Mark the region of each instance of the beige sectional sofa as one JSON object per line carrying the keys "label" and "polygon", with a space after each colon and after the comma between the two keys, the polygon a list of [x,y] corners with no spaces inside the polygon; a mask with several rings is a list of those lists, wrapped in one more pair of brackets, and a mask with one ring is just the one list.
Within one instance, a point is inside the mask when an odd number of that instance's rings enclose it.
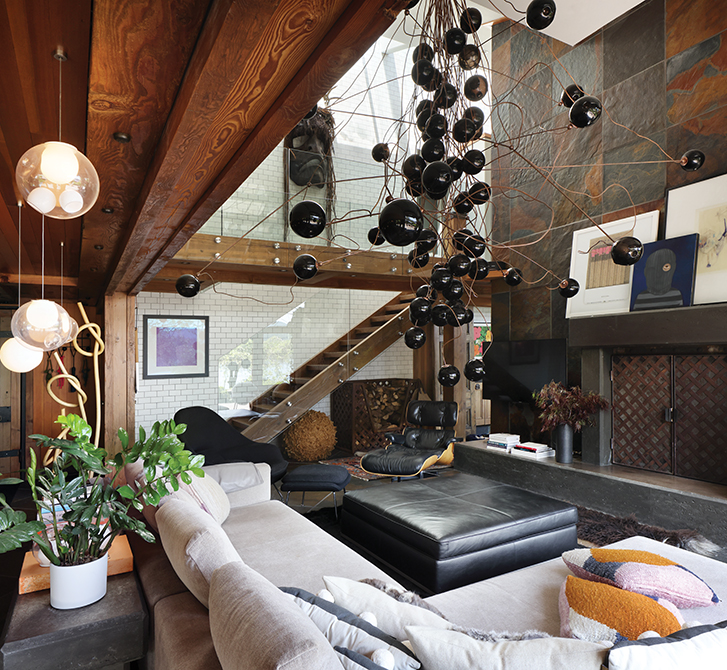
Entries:
{"label": "beige sectional sofa", "polygon": [[[149,609],[151,626],[146,667],[158,670],[191,670],[295,668],[314,670],[379,667],[351,664],[332,648],[294,599],[275,587],[294,587],[315,594],[326,588],[325,576],[357,581],[366,578],[380,579],[402,590],[388,575],[278,500],[270,500],[269,468],[264,464],[233,464],[208,468],[207,482],[196,490],[173,495],[149,519],[158,526],[161,541],[154,545],[132,539],[136,567]],[[558,592],[569,571],[560,558],[426,598],[445,618],[434,626],[444,629],[456,625],[488,631],[520,632],[533,629],[559,636]],[[517,654],[524,654],[539,668],[599,668],[608,653],[601,645],[581,646],[569,661],[570,649],[555,649],[559,643],[545,639],[519,643],[491,643],[487,650],[510,654],[511,661],[489,666],[479,651],[465,667],[530,668]],[[355,616],[363,613],[390,627],[392,616],[402,619],[400,627],[423,644],[434,645],[430,614],[410,614],[423,609],[397,601],[369,586],[376,594],[374,599],[349,608]],[[643,538],[632,538],[613,546],[650,550],[678,561],[707,581],[723,600],[727,598],[727,565]],[[722,604],[690,611],[685,618],[705,624],[727,620],[727,605]],[[423,670],[456,669],[458,649],[449,662],[431,662]],[[384,611],[379,595],[392,604]],[[397,667],[419,667],[416,662],[402,664]],[[552,656],[552,666],[542,659]]]}

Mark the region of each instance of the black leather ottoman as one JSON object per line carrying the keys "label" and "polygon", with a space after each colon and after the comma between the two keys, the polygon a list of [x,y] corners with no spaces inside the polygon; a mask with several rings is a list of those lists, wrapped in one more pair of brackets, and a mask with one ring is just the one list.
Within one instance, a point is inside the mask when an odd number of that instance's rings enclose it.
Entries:
{"label": "black leather ottoman", "polygon": [[341,522],[343,534],[429,592],[438,593],[553,558],[576,546],[577,509],[570,504],[469,474],[458,473],[453,475],[399,483],[348,492],[344,497]]}

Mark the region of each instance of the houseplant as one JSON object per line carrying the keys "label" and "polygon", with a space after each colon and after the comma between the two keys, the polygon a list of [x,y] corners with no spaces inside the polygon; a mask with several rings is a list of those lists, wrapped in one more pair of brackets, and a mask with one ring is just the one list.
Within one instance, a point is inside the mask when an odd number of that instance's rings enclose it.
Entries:
{"label": "houseplant", "polygon": [[568,388],[560,382],[551,381],[539,391],[533,394],[536,406],[541,410],[539,417],[542,423],[541,431],[550,430],[556,430],[556,460],[561,463],[572,463],[573,432],[580,432],[583,427],[588,424],[591,416],[598,411],[608,409],[610,403],[604,397],[594,392],[584,392],[581,388],[576,386]]}
{"label": "houseplant", "polygon": [[[91,427],[79,415],[58,416],[57,422],[66,428],[70,439],[31,435],[40,446],[59,450],[51,465],[39,469],[34,451],[30,452],[30,464],[26,476],[40,521],[26,521],[23,513],[11,509],[2,496],[0,518],[0,553],[17,547],[31,538],[51,564],[51,606],[63,609],[90,604],[105,595],[107,554],[115,537],[124,531],[133,531],[152,543],[155,538],[141,520],[130,515],[132,507],[141,511],[144,504],[155,505],[172,490],[178,490],[181,482],[191,484],[191,474],[202,477],[204,457],[185,450],[178,437],[187,427],[170,421],[156,422],[148,435],[140,426],[138,440],[131,445],[126,430],[117,431],[123,449],[112,457],[91,442]],[[64,590],[61,585],[65,575],[88,572],[77,568],[94,565],[99,582],[89,595],[76,601],[67,599],[76,595],[79,585]],[[139,460],[144,463],[145,482],[135,488],[120,482],[125,465]],[[91,577],[81,577],[81,584],[89,585]]]}

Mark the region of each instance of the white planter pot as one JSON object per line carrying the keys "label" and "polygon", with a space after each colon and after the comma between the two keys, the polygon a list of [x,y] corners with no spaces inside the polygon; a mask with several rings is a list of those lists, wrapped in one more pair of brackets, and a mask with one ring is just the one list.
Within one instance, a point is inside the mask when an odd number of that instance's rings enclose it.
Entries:
{"label": "white planter pot", "polygon": [[94,561],[80,565],[70,566],[62,566],[50,565],[50,605],[57,609],[70,609],[82,607],[93,603],[99,600],[106,594],[107,583],[108,553]]}

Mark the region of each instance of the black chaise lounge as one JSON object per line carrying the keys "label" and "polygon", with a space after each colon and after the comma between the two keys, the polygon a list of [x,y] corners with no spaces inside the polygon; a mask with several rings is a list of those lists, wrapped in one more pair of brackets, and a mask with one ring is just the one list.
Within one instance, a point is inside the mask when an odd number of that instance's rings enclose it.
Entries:
{"label": "black chaise lounge", "polygon": [[194,453],[205,455],[205,465],[214,465],[232,462],[267,462],[271,468],[271,482],[275,483],[283,477],[287,469],[288,463],[283,457],[278,447],[274,444],[254,442],[243,436],[222,417],[214,411],[206,407],[194,406],[181,409],[174,414],[175,423],[185,423],[187,428],[180,438],[187,448]]}

